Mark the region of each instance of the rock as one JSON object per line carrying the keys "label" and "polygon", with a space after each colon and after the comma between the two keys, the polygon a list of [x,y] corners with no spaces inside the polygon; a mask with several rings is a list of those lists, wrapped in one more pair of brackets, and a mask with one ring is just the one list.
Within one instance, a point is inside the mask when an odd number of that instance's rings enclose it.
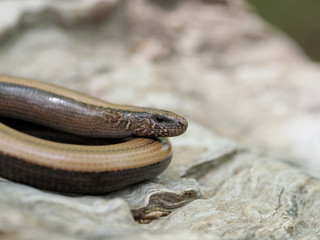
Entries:
{"label": "rock", "polygon": [[[216,147],[202,152],[189,146],[197,146],[202,139],[204,128],[191,123],[189,133],[173,141],[178,151],[187,149],[191,159],[186,158],[188,167],[182,168],[179,162],[179,152],[175,157],[172,164],[161,177],[103,196],[68,196],[45,192],[26,186],[5,181],[0,183],[0,201],[2,208],[0,219],[3,239],[11,237],[29,239],[47,235],[69,239],[85,238],[90,239],[99,239],[103,238],[118,239],[130,237],[130,239],[147,239],[155,234],[159,240],[171,237],[194,239],[210,239],[208,233],[213,234],[213,239],[243,239],[247,238],[268,239],[290,239],[297,236],[315,237],[320,226],[318,220],[320,205],[320,181],[307,175],[298,167],[289,162],[264,153],[237,145],[231,141],[207,133],[206,142],[216,142]],[[134,216],[137,222],[150,224],[142,226],[135,223]]]}
{"label": "rock", "polygon": [[[157,107],[176,111],[186,116],[190,123],[188,131],[180,137],[173,138],[174,157],[170,166],[161,176],[103,196],[73,196],[47,192],[4,180],[0,180],[0,239],[7,239],[140,239],[315,239],[319,238],[320,195],[318,137],[318,90],[319,67],[309,61],[292,41],[261,21],[244,2],[204,1],[153,1],[142,0],[132,1],[90,0],[55,2],[43,0],[21,2],[12,0],[0,2],[0,73],[31,78],[58,84],[96,96],[112,102]],[[272,153],[267,153],[253,147],[259,147]]]}
{"label": "rock", "polygon": [[[207,199],[199,199],[171,213],[169,218],[162,218],[149,224],[151,228],[163,231],[171,231],[177,229],[186,229],[196,231],[212,232],[224,239],[291,239],[296,237],[300,239],[316,239],[318,226],[318,220],[320,205],[318,201],[320,185],[318,180],[310,178],[298,169],[291,166],[287,163],[262,155],[257,155],[250,152],[245,152],[234,157],[231,163],[223,163],[224,167],[213,168],[210,174],[206,174],[198,180],[214,190]],[[216,179],[221,180],[217,184]],[[220,178],[224,174],[224,179]]]}

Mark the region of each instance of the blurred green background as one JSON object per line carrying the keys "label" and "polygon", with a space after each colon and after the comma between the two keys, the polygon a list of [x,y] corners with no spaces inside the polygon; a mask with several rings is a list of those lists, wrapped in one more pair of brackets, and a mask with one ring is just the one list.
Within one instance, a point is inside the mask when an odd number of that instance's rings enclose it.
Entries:
{"label": "blurred green background", "polygon": [[320,61],[320,0],[310,0],[306,1],[298,0],[267,0],[263,1],[259,0],[247,0],[263,18],[278,28],[282,30],[299,44],[310,58],[315,61]]}

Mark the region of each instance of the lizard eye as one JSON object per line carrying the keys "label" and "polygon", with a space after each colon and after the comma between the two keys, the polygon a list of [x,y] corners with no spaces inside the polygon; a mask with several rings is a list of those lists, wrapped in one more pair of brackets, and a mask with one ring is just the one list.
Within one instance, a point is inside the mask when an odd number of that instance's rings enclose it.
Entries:
{"label": "lizard eye", "polygon": [[154,116],[153,118],[157,123],[161,123],[165,122],[166,119],[164,117],[157,115],[159,116]]}

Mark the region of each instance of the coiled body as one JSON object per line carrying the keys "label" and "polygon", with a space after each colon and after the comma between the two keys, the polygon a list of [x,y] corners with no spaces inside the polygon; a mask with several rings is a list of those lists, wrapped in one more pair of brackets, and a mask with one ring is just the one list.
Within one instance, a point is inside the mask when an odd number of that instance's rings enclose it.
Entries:
{"label": "coiled body", "polygon": [[0,123],[0,176],[10,180],[23,183],[47,190],[61,192],[83,194],[101,194],[119,189],[137,182],[157,176],[167,168],[172,156],[172,151],[170,143],[167,139],[157,137],[179,135],[187,129],[187,123],[184,118],[171,112],[154,109],[112,104],[63,88],[48,84],[25,79],[4,76],[0,76],[0,116],[15,118],[29,121],[73,134],[89,137],[96,137],[119,138],[139,136],[130,140],[111,145],[95,146],[68,144],[45,140],[37,137],[31,136],[11,128],[4,124]]}

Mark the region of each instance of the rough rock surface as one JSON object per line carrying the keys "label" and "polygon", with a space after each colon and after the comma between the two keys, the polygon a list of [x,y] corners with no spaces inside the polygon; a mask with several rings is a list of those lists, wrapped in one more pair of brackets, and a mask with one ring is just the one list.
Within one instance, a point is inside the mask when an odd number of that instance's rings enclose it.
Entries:
{"label": "rough rock surface", "polygon": [[[162,1],[152,0],[123,1],[99,0],[61,1],[38,0],[28,1],[0,1],[0,73],[26,77],[54,83],[85,92],[112,102],[125,103],[171,109],[184,115],[191,121],[187,133],[172,140],[175,152],[172,163],[162,176],[104,196],[69,196],[41,191],[30,187],[0,180],[0,239],[127,239],[219,239],[320,239],[320,209],[319,152],[319,96],[318,92],[320,71],[318,66],[309,62],[291,41],[267,25],[251,12],[243,2],[205,1]],[[213,132],[234,138],[249,145],[260,147],[274,153],[281,153],[282,157],[244,146],[233,141],[213,134]],[[304,162],[296,163],[298,158],[303,158]],[[310,176],[310,168],[315,177]]]}

